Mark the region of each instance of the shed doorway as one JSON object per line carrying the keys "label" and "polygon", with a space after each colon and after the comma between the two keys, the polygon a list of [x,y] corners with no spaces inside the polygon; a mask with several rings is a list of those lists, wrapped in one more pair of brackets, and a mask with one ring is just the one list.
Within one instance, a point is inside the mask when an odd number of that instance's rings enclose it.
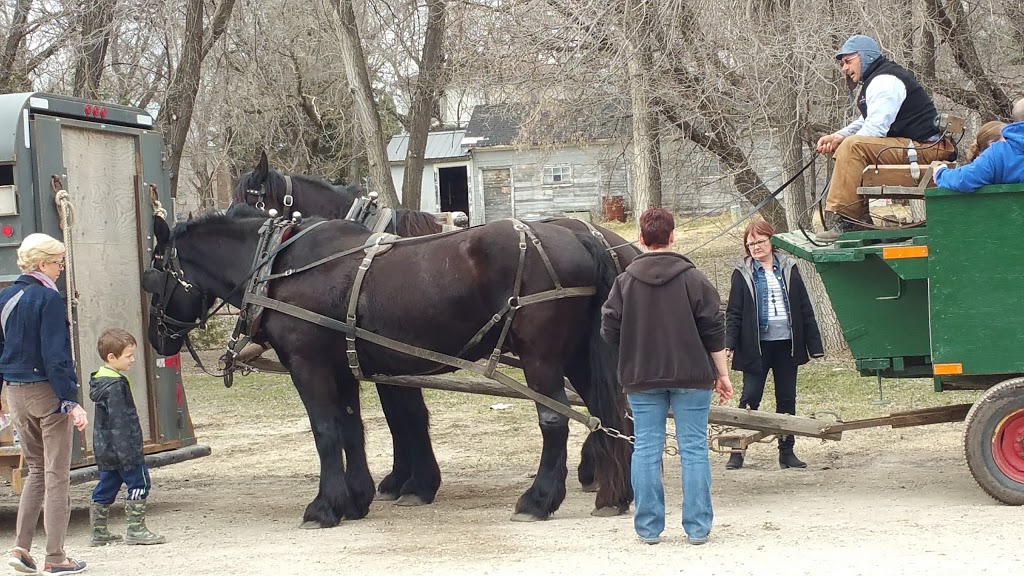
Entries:
{"label": "shed doorway", "polygon": [[461,211],[469,217],[469,195],[468,166],[459,166],[438,168],[438,174],[440,205],[440,211],[445,212]]}

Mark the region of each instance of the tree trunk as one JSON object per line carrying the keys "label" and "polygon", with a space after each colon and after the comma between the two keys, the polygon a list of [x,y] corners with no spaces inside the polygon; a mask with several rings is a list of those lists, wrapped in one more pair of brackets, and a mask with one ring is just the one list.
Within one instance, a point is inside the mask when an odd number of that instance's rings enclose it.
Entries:
{"label": "tree trunk", "polygon": [[84,1],[82,9],[82,44],[73,82],[73,94],[81,98],[97,100],[101,99],[98,91],[103,71],[103,65],[109,45],[114,4],[115,0]]}
{"label": "tree trunk", "polygon": [[936,76],[936,39],[930,23],[926,21],[922,35],[922,46],[919,55],[921,60],[919,68],[923,78],[927,80],[933,80]]}
{"label": "tree trunk", "polygon": [[422,177],[425,160],[425,151],[431,122],[443,91],[444,63],[445,56],[443,52],[447,13],[446,0],[427,0],[428,15],[422,52],[418,65],[418,74],[411,104],[407,127],[409,135],[403,184],[402,205],[410,210],[420,210],[421,202]]}
{"label": "tree trunk", "polygon": [[[670,123],[680,129],[686,138],[715,155],[733,174],[733,182],[735,187],[751,204],[756,205],[767,199],[770,194],[763,181],[754,169],[742,148],[735,142],[732,128],[718,115],[704,119],[706,126],[700,130],[670,107],[662,107],[661,112]],[[762,217],[773,226],[777,233],[788,231],[785,209],[777,199],[770,199],[760,211]]]}
{"label": "tree trunk", "polygon": [[936,25],[945,42],[950,46],[956,64],[972,83],[976,90],[966,90],[950,83],[935,82],[933,88],[939,93],[964,106],[977,110],[983,119],[1005,118],[1012,105],[1011,100],[1003,89],[985,70],[972,37],[970,23],[961,1],[925,0],[927,15]]}
{"label": "tree trunk", "polygon": [[[797,58],[793,50],[796,44],[796,35],[793,29],[792,5],[790,0],[774,0],[763,4],[763,17],[781,38],[786,40],[787,49],[782,59],[783,65],[780,69],[780,85],[775,89],[783,92],[775,98],[778,103],[775,113],[770,116],[780,140],[780,153],[783,169],[783,176],[788,180],[796,175],[804,163],[802,133],[804,118],[801,96],[804,91],[801,79],[805,77],[802,64]],[[796,178],[785,191],[784,207],[786,215],[787,229],[798,228],[801,223],[810,224],[809,220],[802,222],[807,212],[807,204],[805,182],[803,178]]]}
{"label": "tree trunk", "polygon": [[197,94],[201,80],[202,63],[212,46],[224,32],[235,0],[220,0],[211,22],[210,31],[204,31],[204,0],[188,0],[185,22],[185,33],[183,38],[181,59],[174,71],[164,100],[161,105],[158,121],[168,149],[168,160],[170,171],[170,186],[172,195],[176,196],[182,154],[189,131]]}
{"label": "tree trunk", "polygon": [[[792,122],[783,128],[781,135],[781,153],[784,170],[783,176],[788,180],[793,177],[802,168],[805,162],[803,143],[796,128],[799,119],[794,105]],[[805,179],[797,176],[785,191],[785,200],[784,204],[788,229],[797,229],[801,224],[806,227],[810,226]],[[792,100],[796,101],[795,94]]]}
{"label": "tree trunk", "polygon": [[397,208],[400,204],[390,173],[381,121],[373,94],[354,10],[351,0],[333,0],[340,24],[339,36],[341,57],[343,61],[350,90],[354,100],[356,113],[367,151],[371,188],[379,193],[382,200],[388,206]]}
{"label": "tree trunk", "polygon": [[627,0],[626,13],[627,19],[635,24],[631,36],[625,39],[626,58],[632,119],[632,149],[631,162],[633,170],[634,216],[637,220],[646,209],[662,206],[660,143],[657,111],[653,108],[649,84],[652,58],[649,33],[652,27],[652,15],[654,8],[645,0]]}
{"label": "tree trunk", "polygon": [[25,38],[28,34],[28,17],[31,10],[32,0],[18,0],[14,10],[11,26],[3,45],[3,50],[0,54],[0,92],[13,92],[22,83],[20,71],[15,70],[15,63]]}

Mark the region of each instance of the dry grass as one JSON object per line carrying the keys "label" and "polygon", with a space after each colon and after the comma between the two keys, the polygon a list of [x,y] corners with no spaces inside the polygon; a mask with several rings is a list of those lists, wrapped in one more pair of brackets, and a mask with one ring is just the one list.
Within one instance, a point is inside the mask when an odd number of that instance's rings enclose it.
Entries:
{"label": "dry grass", "polygon": [[[740,225],[727,232],[724,232],[733,222],[729,213],[720,215],[700,217],[676,216],[676,224],[674,250],[687,256],[709,279],[718,289],[724,300],[728,295],[730,278],[733,268],[743,255],[742,242],[742,232],[745,225]],[[635,222],[602,222],[601,225],[632,241],[637,239],[638,233]]]}

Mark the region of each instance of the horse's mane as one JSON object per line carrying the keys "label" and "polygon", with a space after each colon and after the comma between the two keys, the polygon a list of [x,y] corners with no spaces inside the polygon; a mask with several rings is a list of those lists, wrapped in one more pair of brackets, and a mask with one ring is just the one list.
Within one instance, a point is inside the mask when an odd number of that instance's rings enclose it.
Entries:
{"label": "horse's mane", "polygon": [[171,232],[170,240],[175,240],[197,229],[203,229],[208,227],[223,228],[242,221],[259,219],[261,221],[267,218],[266,213],[253,207],[243,204],[237,204],[226,210],[216,210],[203,213],[198,216],[187,221],[181,222],[174,226]]}
{"label": "horse's mane", "polygon": [[425,212],[406,209],[398,209],[396,212],[396,232],[399,236],[408,237],[428,235],[442,232],[443,228],[436,220],[432,214]]}

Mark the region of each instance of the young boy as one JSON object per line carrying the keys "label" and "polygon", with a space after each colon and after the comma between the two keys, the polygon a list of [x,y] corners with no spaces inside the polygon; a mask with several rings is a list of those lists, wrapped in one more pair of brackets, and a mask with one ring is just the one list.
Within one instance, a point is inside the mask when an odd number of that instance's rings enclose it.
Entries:
{"label": "young boy", "polygon": [[119,329],[109,329],[99,337],[97,349],[105,365],[90,376],[89,395],[95,406],[93,441],[93,449],[100,477],[92,495],[92,527],[91,546],[98,546],[121,540],[121,536],[110,533],[107,526],[109,510],[123,484],[127,487],[125,506],[128,522],[126,544],[160,544],[166,541],[164,537],[150,532],[145,523],[146,500],[151,484],[149,474],[144,462],[142,431],[128,380],[124,374],[135,362],[136,340],[129,332]]}

